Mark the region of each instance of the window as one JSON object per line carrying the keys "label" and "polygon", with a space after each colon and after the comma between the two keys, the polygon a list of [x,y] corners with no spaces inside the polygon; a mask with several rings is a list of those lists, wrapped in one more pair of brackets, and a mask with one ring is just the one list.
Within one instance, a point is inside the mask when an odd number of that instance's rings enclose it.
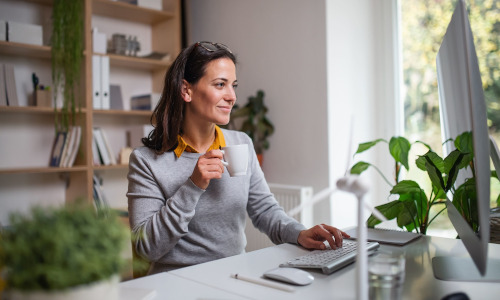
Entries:
{"label": "window", "polygon": [[[410,142],[423,141],[430,145],[435,152],[442,155],[438,92],[435,61],[438,50],[454,9],[455,1],[430,0],[412,1],[399,1],[400,12],[401,52],[402,85],[403,95],[401,101],[404,108],[404,135]],[[467,2],[469,13],[469,17],[474,38],[485,94],[490,133],[500,145],[500,37],[500,1],[492,0],[471,0]],[[421,171],[413,165],[408,175],[421,183],[427,181],[430,189],[430,182]],[[441,228],[445,230],[451,227],[447,218],[443,213],[429,229]],[[496,206],[496,197],[500,191],[500,183],[496,180],[492,180],[492,206]],[[411,155],[425,154],[425,149],[418,149],[417,144]],[[410,161],[416,161],[414,156]]]}

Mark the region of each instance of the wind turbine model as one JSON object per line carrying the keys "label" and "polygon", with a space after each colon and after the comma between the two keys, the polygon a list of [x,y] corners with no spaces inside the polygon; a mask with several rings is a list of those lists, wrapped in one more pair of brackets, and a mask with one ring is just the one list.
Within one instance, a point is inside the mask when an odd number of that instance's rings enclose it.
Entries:
{"label": "wind turbine model", "polygon": [[367,231],[365,221],[365,217],[364,208],[369,209],[375,217],[382,221],[387,221],[387,219],[376,209],[364,201],[364,197],[369,190],[369,186],[364,179],[357,175],[346,175],[337,181],[337,189],[326,188],[312,197],[309,201],[288,211],[287,214],[292,217],[301,212],[304,207],[314,204],[324,199],[339,190],[351,193],[357,197],[358,201],[357,234],[357,242],[358,240],[356,259],[356,299],[361,300],[368,300],[368,278]]}
{"label": "wind turbine model", "polygon": [[[357,239],[358,243],[356,257],[356,300],[368,300],[368,266],[367,243],[367,231],[365,223],[364,207],[370,210],[376,218],[382,221],[388,221],[380,212],[365,201],[364,197],[369,190],[369,186],[367,182],[358,175],[349,175],[347,171],[352,157],[348,156],[346,169],[345,176],[337,180],[336,186],[340,190],[354,194],[358,198]],[[301,212],[304,207],[312,205],[326,198],[338,190],[336,189],[326,188],[315,195],[307,202],[296,207],[290,210],[287,214],[292,217]],[[350,155],[351,151],[353,124],[353,119],[351,116],[351,122],[349,148],[348,155]]]}

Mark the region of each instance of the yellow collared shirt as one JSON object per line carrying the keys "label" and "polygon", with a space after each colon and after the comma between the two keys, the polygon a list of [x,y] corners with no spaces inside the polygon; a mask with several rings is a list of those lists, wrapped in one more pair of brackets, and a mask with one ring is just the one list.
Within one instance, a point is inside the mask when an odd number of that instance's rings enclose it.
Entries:
{"label": "yellow collared shirt", "polygon": [[[188,152],[197,153],[199,152],[191,146],[185,142],[182,136],[178,135],[178,145],[174,151],[178,159],[181,156],[184,151]],[[207,151],[207,152],[214,149],[218,149],[221,147],[225,147],[226,145],[224,137],[222,132],[219,126],[215,126],[215,138],[213,143],[211,146]]]}

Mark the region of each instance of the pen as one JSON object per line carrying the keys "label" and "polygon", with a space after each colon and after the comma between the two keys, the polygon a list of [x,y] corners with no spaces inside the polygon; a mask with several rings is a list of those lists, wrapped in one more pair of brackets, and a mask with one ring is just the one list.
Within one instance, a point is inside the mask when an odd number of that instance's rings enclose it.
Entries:
{"label": "pen", "polygon": [[273,282],[259,278],[251,277],[239,274],[231,274],[231,277],[237,279],[257,284],[289,292],[293,292],[296,290],[292,287],[290,287],[283,284]]}

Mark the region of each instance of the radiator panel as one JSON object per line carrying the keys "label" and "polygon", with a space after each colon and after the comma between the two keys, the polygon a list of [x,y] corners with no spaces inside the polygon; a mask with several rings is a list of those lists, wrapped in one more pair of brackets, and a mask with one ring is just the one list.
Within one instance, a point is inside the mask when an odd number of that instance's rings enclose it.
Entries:
{"label": "radiator panel", "polygon": [[[313,193],[312,187],[306,186],[275,184],[270,183],[269,186],[271,191],[274,195],[279,204],[283,207],[286,212],[308,201],[312,197]],[[247,216],[245,232],[247,240],[246,252],[248,252],[272,246],[274,245],[267,236],[256,229],[253,225],[251,221]],[[312,207],[310,206],[304,209],[301,213],[294,217],[308,228],[312,226]]]}

